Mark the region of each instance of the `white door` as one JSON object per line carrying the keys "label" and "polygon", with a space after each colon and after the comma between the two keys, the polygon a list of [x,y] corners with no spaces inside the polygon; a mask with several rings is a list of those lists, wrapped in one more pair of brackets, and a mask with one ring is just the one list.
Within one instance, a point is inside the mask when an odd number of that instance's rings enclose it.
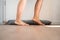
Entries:
{"label": "white door", "polygon": [[[40,16],[42,18],[40,19],[48,20],[52,21],[53,24],[60,24],[60,17],[59,19],[60,15],[60,0],[44,0],[43,3],[43,4]],[[16,12],[18,0],[6,0],[6,18],[5,16],[6,20],[16,19],[15,18],[16,16]],[[33,12],[34,8],[35,7],[33,7],[35,3],[34,1],[36,0],[27,0],[27,4],[25,9],[23,13],[23,17],[24,21],[25,19],[29,20],[27,19],[32,18],[33,14],[34,10]],[[26,16],[26,14],[27,14],[27,15]]]}
{"label": "white door", "polygon": [[[6,0],[6,20],[9,20],[17,18],[16,17],[17,7],[19,0]],[[23,13],[22,19],[26,20],[30,20],[28,19],[32,18],[33,14],[33,9],[34,11],[33,7],[36,0],[27,0],[27,3]],[[28,11],[28,12],[27,13],[27,11]],[[27,14],[27,15],[26,16],[26,14]]]}
{"label": "white door", "polygon": [[15,19],[15,17],[17,5],[18,0],[6,0],[6,22],[8,20]]}
{"label": "white door", "polygon": [[4,0],[0,0],[0,24],[4,23],[3,22],[4,16],[4,7],[5,3],[4,5]]}

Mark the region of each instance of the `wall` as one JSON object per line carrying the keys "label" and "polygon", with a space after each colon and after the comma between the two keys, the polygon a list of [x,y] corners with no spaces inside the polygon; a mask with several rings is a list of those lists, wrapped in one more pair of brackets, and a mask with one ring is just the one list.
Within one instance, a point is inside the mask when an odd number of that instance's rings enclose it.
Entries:
{"label": "wall", "polygon": [[48,13],[51,15],[49,15],[51,20],[53,23],[54,24],[60,24],[60,17],[59,19],[60,15],[60,10],[59,12],[60,8],[60,1],[59,3],[60,0],[50,0],[49,3],[48,7],[49,9]]}
{"label": "wall", "polygon": [[[40,19],[49,20],[53,22],[53,24],[60,24],[60,17],[59,19],[60,15],[60,10],[59,12],[60,8],[60,0],[43,0],[43,3],[42,8],[40,14]],[[6,0],[6,20],[13,19],[15,19],[16,15],[16,14],[17,10],[16,12],[18,1],[19,0]],[[36,0],[27,0],[27,3],[24,11],[23,12],[22,21],[24,19],[25,20],[32,19],[33,15],[34,11],[33,13],[34,7],[34,3],[35,5]]]}

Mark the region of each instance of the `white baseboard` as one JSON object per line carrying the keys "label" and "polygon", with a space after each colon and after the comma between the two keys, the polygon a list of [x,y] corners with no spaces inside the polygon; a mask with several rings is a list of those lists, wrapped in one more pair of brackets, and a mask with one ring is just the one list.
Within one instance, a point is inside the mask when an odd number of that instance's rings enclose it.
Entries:
{"label": "white baseboard", "polygon": [[60,27],[60,25],[47,25],[44,27]]}

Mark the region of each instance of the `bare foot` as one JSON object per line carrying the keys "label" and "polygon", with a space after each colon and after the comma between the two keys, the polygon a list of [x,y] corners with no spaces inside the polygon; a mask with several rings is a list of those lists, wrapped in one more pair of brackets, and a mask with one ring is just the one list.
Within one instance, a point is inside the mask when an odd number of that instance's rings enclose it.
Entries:
{"label": "bare foot", "polygon": [[40,25],[46,25],[44,24],[38,19],[32,19],[32,20]]}
{"label": "bare foot", "polygon": [[15,24],[22,26],[28,26],[30,24],[25,23],[22,21],[15,21]]}

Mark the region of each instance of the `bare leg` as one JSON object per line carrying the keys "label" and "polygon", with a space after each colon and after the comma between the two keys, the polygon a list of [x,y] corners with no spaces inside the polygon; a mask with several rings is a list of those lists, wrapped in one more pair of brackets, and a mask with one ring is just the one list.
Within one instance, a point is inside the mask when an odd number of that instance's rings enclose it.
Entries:
{"label": "bare leg", "polygon": [[34,14],[33,21],[34,21],[41,25],[45,25],[40,21],[39,16],[39,14],[41,9],[43,0],[37,0],[36,4],[35,5]]}
{"label": "bare leg", "polygon": [[22,25],[29,25],[25,23],[21,20],[22,13],[26,4],[26,0],[20,0],[18,4],[17,10],[17,14],[15,24],[20,25],[24,26]]}

